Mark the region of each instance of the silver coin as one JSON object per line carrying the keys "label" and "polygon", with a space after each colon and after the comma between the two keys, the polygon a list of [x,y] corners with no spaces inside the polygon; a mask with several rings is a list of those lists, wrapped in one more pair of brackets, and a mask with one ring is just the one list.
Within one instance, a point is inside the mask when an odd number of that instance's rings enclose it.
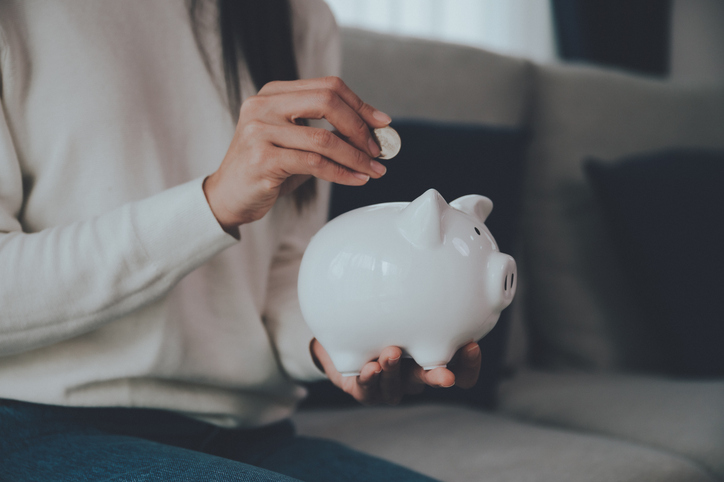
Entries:
{"label": "silver coin", "polygon": [[384,160],[393,158],[398,154],[401,148],[401,139],[398,133],[393,128],[386,126],[386,127],[373,129],[373,133],[381,150],[381,154],[377,157]]}

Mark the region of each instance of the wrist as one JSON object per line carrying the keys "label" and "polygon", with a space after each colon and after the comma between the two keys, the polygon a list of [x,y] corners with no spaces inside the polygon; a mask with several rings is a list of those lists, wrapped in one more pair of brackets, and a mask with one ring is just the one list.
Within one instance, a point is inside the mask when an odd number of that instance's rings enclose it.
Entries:
{"label": "wrist", "polygon": [[216,195],[217,191],[217,173],[216,172],[205,178],[202,184],[202,188],[209,207],[221,228],[227,233],[237,239],[240,239],[239,224],[229,220],[223,215],[225,211],[221,206]]}

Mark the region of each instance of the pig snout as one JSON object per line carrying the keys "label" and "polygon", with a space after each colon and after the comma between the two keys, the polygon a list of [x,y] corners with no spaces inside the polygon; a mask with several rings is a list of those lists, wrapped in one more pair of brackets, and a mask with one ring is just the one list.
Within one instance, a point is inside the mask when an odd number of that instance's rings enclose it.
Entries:
{"label": "pig snout", "polygon": [[510,304],[515,294],[518,280],[516,261],[510,256],[499,252],[495,252],[491,254],[488,264],[488,272],[487,295],[493,312],[500,312]]}

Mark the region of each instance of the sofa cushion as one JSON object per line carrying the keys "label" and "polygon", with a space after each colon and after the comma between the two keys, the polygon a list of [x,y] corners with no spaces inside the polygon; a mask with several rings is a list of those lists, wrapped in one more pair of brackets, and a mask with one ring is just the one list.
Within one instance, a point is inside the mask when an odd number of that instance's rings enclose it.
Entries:
{"label": "sofa cushion", "polygon": [[724,298],[722,294],[724,261],[724,151],[692,150],[675,150],[652,153],[609,163],[591,159],[583,167],[600,201],[634,291],[640,296],[646,325],[652,337],[660,337],[672,374],[694,377],[724,377],[724,322]]}
{"label": "sofa cushion", "polygon": [[642,318],[614,249],[599,206],[582,173],[581,161],[589,157],[611,160],[642,152],[677,147],[724,148],[724,91],[720,88],[686,87],[594,67],[542,66],[535,70],[536,93],[530,128],[533,136],[527,169],[522,234],[525,244],[525,271],[519,274],[527,279],[526,311],[533,361],[546,366],[610,369],[623,368],[659,369],[665,354],[660,353],[641,322]]}
{"label": "sofa cushion", "polygon": [[599,481],[674,482],[717,481],[696,464],[680,456],[641,445],[602,436],[588,435],[555,428],[523,423],[501,416],[463,407],[441,404],[399,407],[341,409],[298,412],[293,419],[300,435],[333,439],[357,449],[400,464],[447,482],[568,481],[591,482]]}
{"label": "sofa cushion", "polygon": [[526,421],[557,428],[575,430],[581,433],[602,435],[649,447],[689,459],[713,475],[718,481],[724,478],[724,380],[710,381],[676,380],[646,376],[615,374],[522,372],[512,380],[502,384],[500,392],[500,411]]}
{"label": "sofa cushion", "polygon": [[[524,156],[527,144],[527,134],[520,129],[472,124],[445,123],[420,120],[403,119],[392,122],[402,140],[402,149],[398,156],[386,162],[388,169],[387,175],[362,187],[334,185],[332,190],[330,218],[362,206],[385,202],[412,201],[430,188],[436,188],[448,202],[468,194],[484,194],[493,200],[494,209],[486,221],[502,252],[513,254],[518,229]],[[480,378],[475,387],[469,390],[455,388],[444,390],[427,389],[422,395],[407,398],[412,401],[436,399],[457,400],[488,407],[493,405],[495,388],[502,369],[510,309],[505,310],[495,328],[480,341],[483,359]],[[351,403],[351,398],[335,389],[327,381],[309,385],[310,393],[303,406]]]}
{"label": "sofa cushion", "polygon": [[394,117],[413,117],[460,122],[482,123],[518,127],[524,123],[530,95],[531,77],[531,64],[527,61],[495,54],[475,48],[346,28],[342,28],[343,60],[342,78],[362,99]]}

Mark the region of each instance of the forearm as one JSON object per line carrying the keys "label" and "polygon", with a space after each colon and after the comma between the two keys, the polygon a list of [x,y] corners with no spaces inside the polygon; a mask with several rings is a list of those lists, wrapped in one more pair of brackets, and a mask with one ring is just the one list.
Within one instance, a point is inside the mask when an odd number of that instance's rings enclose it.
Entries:
{"label": "forearm", "polygon": [[0,355],[22,352],[85,333],[154,301],[166,294],[180,278],[236,240],[222,231],[206,203],[199,179],[166,191],[142,201],[131,203],[93,219],[48,229],[30,234],[15,232],[0,234],[0,272],[4,274],[0,281]]}

